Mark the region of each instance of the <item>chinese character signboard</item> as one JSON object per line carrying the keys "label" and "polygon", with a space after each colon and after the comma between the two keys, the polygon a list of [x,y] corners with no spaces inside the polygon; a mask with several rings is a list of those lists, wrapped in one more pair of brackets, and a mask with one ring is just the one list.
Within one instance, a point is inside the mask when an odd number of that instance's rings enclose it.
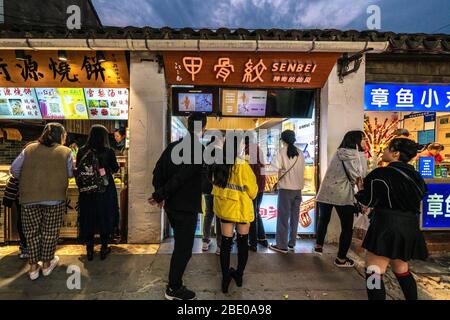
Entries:
{"label": "chinese character signboard", "polygon": [[434,157],[422,157],[420,158],[419,159],[419,171],[422,177],[425,178],[434,178]]}
{"label": "chinese character signboard", "polygon": [[79,88],[88,87],[105,87],[120,88],[129,86],[129,79],[128,68],[124,52],[105,52],[105,57],[106,61],[98,61],[95,51],[67,51],[67,61],[59,61],[57,51],[25,51],[25,60],[17,60],[14,51],[4,51],[0,53],[0,87],[29,87],[34,88],[69,87]]}
{"label": "chinese character signboard", "polygon": [[164,59],[165,70],[167,82],[172,85],[205,85],[228,86],[267,87],[317,88],[322,88],[340,54],[334,53],[281,53],[265,52],[257,53],[235,52],[190,52],[164,52]]}
{"label": "chinese character signboard", "polygon": [[86,88],[84,91],[88,107],[89,117],[91,119],[113,120],[128,119],[128,89],[126,88],[105,89],[101,88]]}
{"label": "chinese character signboard", "polygon": [[38,107],[38,101],[35,94],[34,89],[28,88],[13,88],[0,88],[0,119],[42,119],[40,111]]}
{"label": "chinese character signboard", "polygon": [[411,85],[389,84],[378,84],[370,83],[365,85],[365,98],[364,109],[367,111],[390,111],[411,112],[422,111],[445,112],[450,112],[450,85]]}
{"label": "chinese character signboard", "polygon": [[[303,201],[299,209],[299,222],[297,232],[300,234],[315,234],[315,198],[312,196],[302,196]],[[260,214],[263,221],[264,226],[266,233],[271,234],[276,233],[277,215],[277,206],[278,196],[274,194],[265,194],[263,197],[260,208]]]}
{"label": "chinese character signboard", "polygon": [[422,205],[422,210],[421,225],[423,230],[450,230],[450,184],[430,183],[426,186],[428,187],[428,194],[424,198]]}

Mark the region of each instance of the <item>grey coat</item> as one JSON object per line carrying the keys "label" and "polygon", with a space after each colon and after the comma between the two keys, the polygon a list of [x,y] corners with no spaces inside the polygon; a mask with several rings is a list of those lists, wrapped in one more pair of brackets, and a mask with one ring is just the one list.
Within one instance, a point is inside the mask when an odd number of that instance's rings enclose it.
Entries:
{"label": "grey coat", "polygon": [[[316,197],[316,201],[340,206],[347,205],[353,205],[355,201],[355,188],[357,177],[365,178],[367,174],[367,161],[364,153],[353,149],[340,148],[334,155],[324,177]],[[350,182],[345,172],[343,166],[344,164],[351,181]]]}

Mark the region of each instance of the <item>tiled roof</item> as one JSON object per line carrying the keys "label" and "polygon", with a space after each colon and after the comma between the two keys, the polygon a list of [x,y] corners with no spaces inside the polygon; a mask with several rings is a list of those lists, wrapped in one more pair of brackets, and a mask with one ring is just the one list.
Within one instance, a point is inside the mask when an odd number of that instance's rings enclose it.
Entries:
{"label": "tiled roof", "polygon": [[251,30],[245,29],[233,29],[221,28],[216,30],[208,29],[195,29],[190,28],[176,29],[167,27],[159,28],[145,27],[141,28],[135,27],[105,27],[98,29],[86,29],[69,31],[65,28],[49,28],[38,26],[27,26],[1,25],[0,30],[0,38],[48,38],[63,39],[67,38],[122,39],[175,39],[230,40],[262,40],[321,41],[366,41],[370,42],[389,41],[389,51],[398,52],[450,53],[450,34],[412,34],[374,31],[360,31],[352,30],[344,31],[333,29],[290,30],[272,29],[268,30],[262,29]]}

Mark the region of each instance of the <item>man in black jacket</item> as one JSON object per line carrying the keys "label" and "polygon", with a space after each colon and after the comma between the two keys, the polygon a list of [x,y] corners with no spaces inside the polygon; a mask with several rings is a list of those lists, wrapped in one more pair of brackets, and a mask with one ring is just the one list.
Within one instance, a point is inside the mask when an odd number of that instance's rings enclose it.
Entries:
{"label": "man in black jacket", "polygon": [[153,172],[153,185],[155,191],[149,199],[149,204],[164,208],[174,233],[174,249],[170,263],[169,282],[166,290],[165,297],[170,300],[190,300],[195,299],[195,293],[183,286],[182,277],[186,267],[191,257],[197,223],[198,215],[202,210],[202,185],[205,174],[205,168],[203,164],[203,147],[199,139],[203,133],[206,123],[206,116],[202,114],[192,114],[188,119],[188,134],[183,138],[168,145],[159,159]]}

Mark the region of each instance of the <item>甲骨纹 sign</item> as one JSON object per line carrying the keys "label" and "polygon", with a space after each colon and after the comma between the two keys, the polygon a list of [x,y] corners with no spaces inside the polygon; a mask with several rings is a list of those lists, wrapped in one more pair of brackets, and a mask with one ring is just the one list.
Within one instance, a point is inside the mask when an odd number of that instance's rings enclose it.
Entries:
{"label": "\u7532\u9aa8\u7eb9 sign", "polygon": [[268,52],[254,53],[232,52],[227,53],[215,52],[164,52],[164,59],[165,71],[167,82],[172,85],[204,85],[227,86],[266,87],[320,88],[325,84],[331,71],[339,56],[339,53],[280,53]]}

